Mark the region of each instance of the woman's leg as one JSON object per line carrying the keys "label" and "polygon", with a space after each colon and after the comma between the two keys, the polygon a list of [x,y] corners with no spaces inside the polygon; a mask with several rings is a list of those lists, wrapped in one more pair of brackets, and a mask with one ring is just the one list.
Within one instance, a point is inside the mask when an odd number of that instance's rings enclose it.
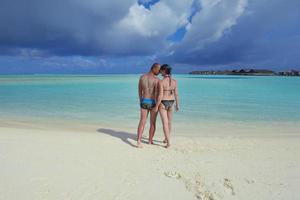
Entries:
{"label": "woman's leg", "polygon": [[172,109],[168,109],[167,112],[168,121],[169,133],[169,140],[168,138],[169,142],[169,146],[170,144],[170,136],[172,128],[172,123],[173,113]]}
{"label": "woman's leg", "polygon": [[169,145],[169,126],[168,117],[167,110],[163,109],[165,108],[160,108],[159,111],[161,117],[163,128],[164,134],[167,144],[166,148],[167,147],[168,149]]}
{"label": "woman's leg", "polygon": [[[169,131],[171,135],[172,125],[172,121],[173,113],[172,109],[168,109],[167,111],[169,126]],[[163,143],[167,143],[167,139],[165,138],[163,141]]]}

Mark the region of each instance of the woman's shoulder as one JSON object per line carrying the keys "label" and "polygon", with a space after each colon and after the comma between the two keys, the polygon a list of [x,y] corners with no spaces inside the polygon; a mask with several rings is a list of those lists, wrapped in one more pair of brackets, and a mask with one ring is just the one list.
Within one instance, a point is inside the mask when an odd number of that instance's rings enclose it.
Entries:
{"label": "woman's shoulder", "polygon": [[162,79],[163,80],[159,79],[157,83],[159,84],[157,85],[162,85],[163,87],[164,83],[164,80]]}
{"label": "woman's shoulder", "polygon": [[177,80],[173,78],[172,77],[172,82],[175,84],[177,84]]}

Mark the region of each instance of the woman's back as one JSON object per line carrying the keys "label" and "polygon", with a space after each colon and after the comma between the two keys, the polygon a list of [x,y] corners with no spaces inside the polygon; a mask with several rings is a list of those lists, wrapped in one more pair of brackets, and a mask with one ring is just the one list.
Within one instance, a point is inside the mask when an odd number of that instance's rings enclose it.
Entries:
{"label": "woman's back", "polygon": [[168,76],[166,77],[162,80],[163,92],[163,98],[161,99],[166,100],[174,100],[175,98],[176,84],[177,86],[176,81],[177,80],[170,78],[172,77]]}

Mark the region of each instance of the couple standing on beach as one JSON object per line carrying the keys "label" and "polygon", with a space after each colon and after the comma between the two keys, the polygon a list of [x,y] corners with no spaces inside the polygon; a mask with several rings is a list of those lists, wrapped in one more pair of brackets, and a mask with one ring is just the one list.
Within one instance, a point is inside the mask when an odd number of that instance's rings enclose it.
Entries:
{"label": "couple standing on beach", "polygon": [[[157,63],[154,63],[151,67],[150,71],[140,77],[138,86],[138,90],[140,102],[140,121],[138,126],[137,135],[137,147],[141,148],[143,146],[141,142],[142,136],[149,112],[150,114],[150,121],[149,140],[148,144],[153,144],[153,139],[156,128],[156,120],[159,111],[162,122],[164,135],[165,138],[163,142],[166,143],[166,148],[170,147],[170,136],[172,117],[173,112],[172,108],[175,102],[175,110],[178,111],[179,109],[179,99],[178,94],[177,81],[171,77],[171,71],[172,69],[169,65],[165,64],[161,66]],[[162,81],[157,77],[160,73],[163,77]]]}

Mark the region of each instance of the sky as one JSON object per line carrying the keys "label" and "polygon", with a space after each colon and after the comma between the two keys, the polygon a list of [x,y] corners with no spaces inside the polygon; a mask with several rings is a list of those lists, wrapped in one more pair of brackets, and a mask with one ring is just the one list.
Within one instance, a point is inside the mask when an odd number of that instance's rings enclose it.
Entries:
{"label": "sky", "polygon": [[0,74],[41,74],[46,73],[55,74],[134,73],[142,73],[148,71],[153,62],[172,65],[174,73],[186,73],[193,70],[216,70],[246,68],[252,68],[269,69],[277,71],[293,69],[300,70],[300,0],[121,0],[31,0],[24,1],[16,0],[0,0]]}

